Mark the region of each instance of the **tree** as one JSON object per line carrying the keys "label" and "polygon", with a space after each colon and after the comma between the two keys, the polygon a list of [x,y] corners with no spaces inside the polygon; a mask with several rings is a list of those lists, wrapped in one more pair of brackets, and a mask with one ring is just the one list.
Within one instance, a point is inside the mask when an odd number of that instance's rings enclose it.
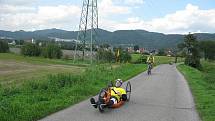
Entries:
{"label": "tree", "polygon": [[8,43],[4,41],[0,41],[0,53],[4,53],[9,52],[9,48]]}
{"label": "tree", "polygon": [[22,45],[21,52],[21,54],[27,56],[40,56],[41,52],[41,48],[38,46],[34,44],[30,43],[25,43],[23,47]]}
{"label": "tree", "polygon": [[204,41],[200,42],[200,47],[204,54],[204,57],[207,61],[207,59],[210,60],[215,60],[215,41]]}
{"label": "tree", "polygon": [[160,56],[162,56],[166,55],[165,50],[163,49],[159,49],[158,54]]}
{"label": "tree", "polygon": [[131,56],[127,51],[123,51],[120,59],[120,62],[125,62],[123,63],[131,62],[132,57]]}
{"label": "tree", "polygon": [[184,37],[184,43],[180,44],[178,47],[183,50],[186,50],[185,63],[185,64],[195,68],[200,68],[201,66],[200,62],[200,58],[199,43],[194,35],[189,33],[189,34]]}
{"label": "tree", "polygon": [[111,46],[108,44],[104,44],[100,45],[100,48],[109,48]]}
{"label": "tree", "polygon": [[45,47],[44,47],[42,51],[42,55],[46,58],[51,58],[49,59],[55,58],[60,59],[61,58],[63,54],[60,48],[59,46],[58,48],[58,45],[50,43]]}
{"label": "tree", "polygon": [[114,57],[115,59],[114,55],[115,54],[110,51],[112,50],[108,50],[101,48],[97,51],[96,57],[97,55],[97,60],[99,61],[112,63],[110,62],[114,61]]}
{"label": "tree", "polygon": [[135,51],[139,50],[139,46],[137,45],[134,46],[134,51]]}
{"label": "tree", "polygon": [[16,45],[23,45],[24,44],[24,40],[15,40]]}

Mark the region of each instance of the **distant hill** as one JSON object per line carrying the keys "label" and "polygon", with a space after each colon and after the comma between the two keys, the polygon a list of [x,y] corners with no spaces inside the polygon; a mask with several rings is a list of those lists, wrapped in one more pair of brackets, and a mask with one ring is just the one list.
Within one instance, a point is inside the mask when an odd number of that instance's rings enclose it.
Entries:
{"label": "distant hill", "polygon": [[[149,48],[157,48],[155,49],[164,48],[172,48],[176,46],[179,43],[183,42],[184,36],[185,35],[175,34],[165,34],[153,32],[149,32],[144,30],[120,30],[112,32],[100,29],[99,29],[97,30],[96,30],[98,35],[97,38],[97,43],[108,43],[114,45],[138,45],[142,47]],[[37,40],[37,39],[42,40],[46,40],[50,37],[53,37],[65,39],[76,39],[77,37],[78,31],[68,31],[57,29],[46,29],[44,30],[39,30],[31,32],[22,30],[13,32],[9,31],[0,30],[0,37],[6,37],[13,38],[18,40],[23,39],[21,40],[31,39],[33,38]],[[201,41],[208,40],[215,40],[215,34],[209,33],[198,33],[194,35],[198,37],[196,38]]]}

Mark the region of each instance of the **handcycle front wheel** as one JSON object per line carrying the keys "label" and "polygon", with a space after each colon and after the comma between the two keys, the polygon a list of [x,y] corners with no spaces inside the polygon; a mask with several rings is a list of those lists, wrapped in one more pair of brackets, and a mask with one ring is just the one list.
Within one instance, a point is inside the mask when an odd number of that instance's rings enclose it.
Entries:
{"label": "handcycle front wheel", "polygon": [[[104,112],[104,107],[105,109],[106,103],[105,102],[109,100],[110,96],[109,95],[108,89],[107,88],[103,88],[103,90],[102,88],[98,96],[98,108],[100,112]],[[105,97],[107,98],[104,98]]]}
{"label": "handcycle front wheel", "polygon": [[106,95],[107,91],[105,88],[102,88],[99,93],[98,98],[99,101],[102,100],[105,95]]}
{"label": "handcycle front wheel", "polygon": [[126,89],[127,101],[129,101],[131,96],[131,84],[128,80],[126,87]]}

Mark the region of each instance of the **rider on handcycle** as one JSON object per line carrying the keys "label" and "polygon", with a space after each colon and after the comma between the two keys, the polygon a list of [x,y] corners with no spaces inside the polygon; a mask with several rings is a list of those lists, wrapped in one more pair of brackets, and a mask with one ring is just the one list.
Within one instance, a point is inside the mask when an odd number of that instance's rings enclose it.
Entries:
{"label": "rider on handcycle", "polygon": [[[109,101],[106,106],[109,107],[113,107],[113,104],[115,108],[120,107],[127,99],[127,97],[125,89],[124,89],[121,87],[123,82],[121,79],[117,79],[115,83],[115,86],[114,87],[110,87],[111,89],[111,96]],[[97,108],[98,105],[98,101],[94,101],[96,100],[93,98],[90,99],[91,105],[95,108]]]}

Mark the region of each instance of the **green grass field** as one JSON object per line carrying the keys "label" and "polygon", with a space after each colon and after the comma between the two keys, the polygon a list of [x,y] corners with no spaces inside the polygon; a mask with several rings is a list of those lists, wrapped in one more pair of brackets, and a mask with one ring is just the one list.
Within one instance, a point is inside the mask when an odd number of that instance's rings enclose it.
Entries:
{"label": "green grass field", "polygon": [[[167,64],[171,62],[175,62],[175,57],[160,56],[155,56],[155,64],[158,65],[163,64]],[[132,54],[132,61],[130,62],[136,62],[141,56],[141,54]],[[183,58],[179,57],[178,58],[178,62],[182,62],[185,60]],[[144,55],[147,56],[149,55]]]}
{"label": "green grass field", "polygon": [[0,60],[12,61],[21,62],[25,62],[33,64],[38,64],[42,65],[53,64],[68,65],[81,66],[85,67],[89,65],[88,63],[84,62],[78,61],[75,63],[74,64],[73,60],[56,59],[51,59],[40,57],[34,57],[22,56],[10,53],[0,53]]}
{"label": "green grass field", "polygon": [[178,68],[184,75],[188,81],[189,84],[195,99],[196,107],[203,121],[214,121],[215,119],[215,62],[208,62],[204,61],[202,62],[203,66],[203,70],[201,71],[198,70],[184,65],[179,65]]}
{"label": "green grass field", "polygon": [[[146,70],[147,65],[143,64],[103,64],[95,65],[97,64],[90,65],[83,62],[78,62],[74,64],[71,60],[53,59],[46,59],[38,57],[25,57],[17,55],[11,54],[0,54],[0,75],[4,75],[0,77],[1,86],[0,84],[0,119],[3,121],[29,121],[41,119],[43,117],[72,105],[97,94],[101,88],[105,87],[109,82],[119,78],[126,80]],[[164,57],[159,57],[160,63],[166,63],[171,59]],[[12,81],[12,85],[6,86]],[[139,55],[135,55],[137,59]]]}
{"label": "green grass field", "polygon": [[[92,96],[97,94],[101,88],[105,87],[110,81],[119,78],[126,80],[146,70],[146,65],[142,64],[112,64],[88,65],[83,67],[80,63],[74,65],[72,62],[64,60],[53,60],[41,58],[33,57],[25,57],[12,54],[0,54],[0,73],[5,76],[1,76],[0,95],[0,117],[1,121],[28,121],[37,120],[43,117],[60,110],[79,102]],[[14,81],[13,85],[6,86],[11,79],[19,79]],[[38,75],[34,78],[31,78],[36,75]]]}
{"label": "green grass field", "polygon": [[41,79],[45,79],[47,75],[51,74],[53,75],[61,73],[79,74],[83,72],[85,72],[84,71],[86,67],[82,65],[77,64],[72,64],[71,62],[63,60],[59,60],[55,59],[54,60],[42,58],[32,57],[26,57],[18,55],[12,54],[2,54],[1,52],[0,57],[0,84],[4,85],[8,85],[15,84],[15,85],[19,84],[24,81],[35,80]]}

